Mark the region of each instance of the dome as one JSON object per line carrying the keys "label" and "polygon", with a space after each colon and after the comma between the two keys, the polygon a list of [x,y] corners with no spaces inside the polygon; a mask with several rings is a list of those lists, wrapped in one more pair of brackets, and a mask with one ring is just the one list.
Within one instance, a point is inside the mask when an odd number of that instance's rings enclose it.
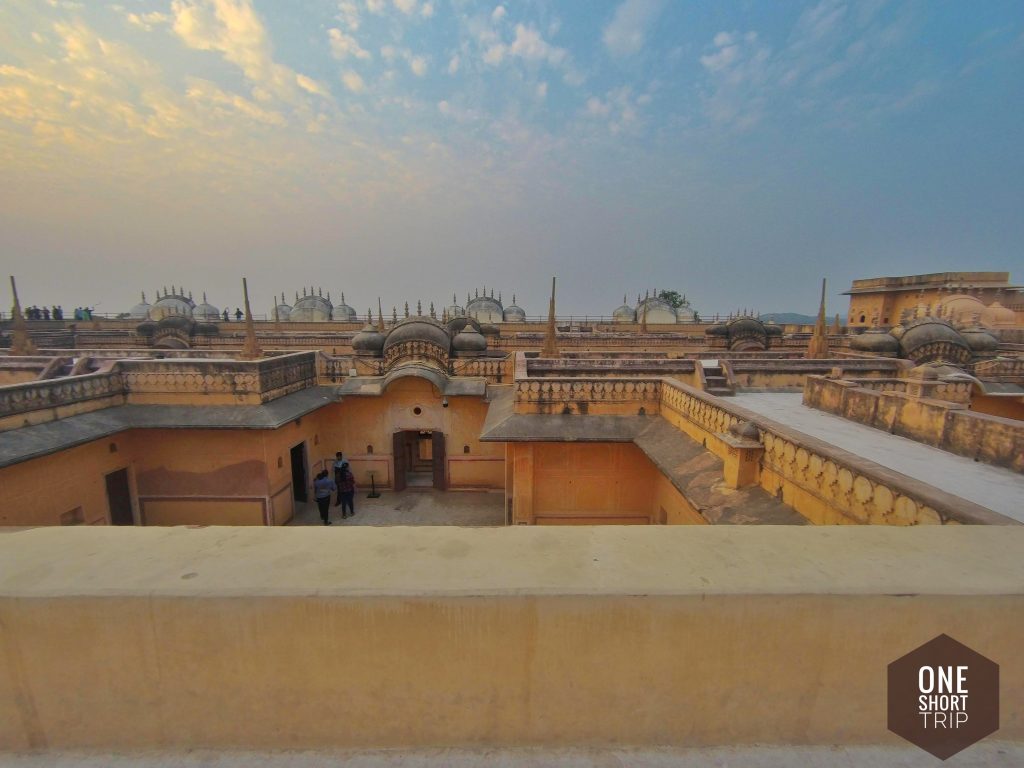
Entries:
{"label": "dome", "polygon": [[961,364],[969,363],[973,353],[964,338],[949,322],[935,318],[923,318],[907,323],[899,343],[904,356],[918,364],[938,360]]}
{"label": "dome", "polygon": [[457,298],[455,294],[453,294],[452,304],[444,308],[444,312],[448,318],[454,318],[465,314],[464,308],[457,303]]}
{"label": "dome", "polygon": [[975,354],[997,353],[999,344],[998,339],[981,327],[973,327],[959,330],[960,335]]}
{"label": "dome", "polygon": [[356,322],[357,318],[357,314],[355,309],[345,303],[344,292],[341,295],[341,303],[333,307],[331,314],[331,319],[335,321],[348,322]]}
{"label": "dome", "polygon": [[215,321],[221,319],[220,311],[214,306],[208,303],[205,291],[203,297],[203,302],[193,310],[193,317],[199,320],[211,320]]}
{"label": "dome", "polygon": [[1016,315],[1014,311],[1004,306],[999,301],[995,301],[984,309],[981,314],[981,322],[985,325],[991,327],[1012,327],[1017,324]]}
{"label": "dome", "polygon": [[481,322],[493,323],[498,322],[503,322],[504,316],[504,311],[501,301],[485,295],[476,297],[468,301],[465,310],[466,314]]}
{"label": "dome", "polygon": [[627,304],[626,296],[624,295],[623,300],[623,304],[617,308],[612,313],[612,318],[613,322],[635,322],[636,318],[636,311]]}
{"label": "dome", "polygon": [[352,346],[354,351],[358,354],[367,355],[371,354],[378,355],[381,353],[385,340],[385,335],[379,331],[371,324],[367,323],[352,339]]}
{"label": "dome", "polygon": [[934,315],[955,324],[973,324],[978,322],[987,308],[979,299],[973,296],[962,294],[957,294],[941,300],[936,307]]}
{"label": "dome", "polygon": [[636,314],[637,319],[641,320],[645,319],[648,324],[673,324],[677,322],[678,318],[675,310],[667,301],[655,296],[648,296],[638,303]]}
{"label": "dome", "polygon": [[333,306],[329,299],[313,293],[311,288],[311,292],[297,299],[289,314],[288,321],[305,322],[319,322],[331,320]]}
{"label": "dome", "polygon": [[526,320],[526,314],[523,309],[516,305],[516,298],[513,293],[513,300],[512,304],[504,309],[503,316],[504,321],[509,322],[522,322]]}
{"label": "dome", "polygon": [[416,315],[403,319],[390,330],[382,347],[385,351],[399,344],[412,341],[420,341],[430,343],[442,348],[447,354],[451,347],[451,338],[446,327],[436,320],[425,316]]}
{"label": "dome", "polygon": [[194,305],[190,297],[174,292],[169,293],[165,292],[163,296],[159,296],[149,310],[149,319],[157,321],[170,316],[178,316],[191,317]]}
{"label": "dome", "polygon": [[487,346],[487,339],[471,324],[467,323],[463,328],[461,332],[456,335],[452,341],[452,348],[458,352],[481,352],[486,350]]}
{"label": "dome", "polygon": [[129,318],[141,320],[147,319],[151,305],[146,300],[144,291],[141,295],[141,302],[131,308],[128,313]]}
{"label": "dome", "polygon": [[850,342],[850,348],[857,351],[877,353],[886,356],[899,356],[899,341],[888,332],[878,329],[872,329],[851,337]]}

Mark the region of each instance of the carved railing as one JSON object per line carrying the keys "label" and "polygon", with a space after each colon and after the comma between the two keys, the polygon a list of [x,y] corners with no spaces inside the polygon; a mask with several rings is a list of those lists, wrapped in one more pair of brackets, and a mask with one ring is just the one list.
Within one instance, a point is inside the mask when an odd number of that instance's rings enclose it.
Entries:
{"label": "carved railing", "polygon": [[449,358],[446,350],[438,345],[427,341],[419,340],[412,340],[395,344],[384,351],[384,365],[387,370],[401,362],[422,362],[446,372],[448,368]]}
{"label": "carved railing", "polygon": [[513,379],[513,359],[511,355],[500,358],[455,358],[450,361],[449,374],[454,376],[483,377],[490,383],[499,384],[509,382]]}
{"label": "carved railing", "polygon": [[0,387],[0,418],[92,400],[121,395],[125,392],[121,376],[113,371],[86,375],[28,382]]}
{"label": "carved railing", "polygon": [[[1007,523],[1011,521],[980,506],[939,491],[819,440],[795,431],[738,406],[722,404],[718,399],[680,383],[665,380],[662,385],[661,409],[664,417],[674,413],[698,427],[711,437],[727,432],[730,426],[740,421],[750,421],[757,429],[763,447],[761,487],[778,496],[798,510],[807,509],[807,497],[818,500],[832,515],[823,521],[905,525],[928,523]],[[785,487],[788,481],[802,492],[791,498]]]}
{"label": "carved railing", "polygon": [[648,402],[657,403],[661,396],[662,381],[658,379],[616,378],[586,379],[523,379],[516,382],[515,399],[516,403],[558,403],[581,402],[591,403]]}
{"label": "carved railing", "polygon": [[1024,384],[1024,358],[1018,359],[997,359],[978,362],[974,366],[974,375],[983,380],[1018,383]]}

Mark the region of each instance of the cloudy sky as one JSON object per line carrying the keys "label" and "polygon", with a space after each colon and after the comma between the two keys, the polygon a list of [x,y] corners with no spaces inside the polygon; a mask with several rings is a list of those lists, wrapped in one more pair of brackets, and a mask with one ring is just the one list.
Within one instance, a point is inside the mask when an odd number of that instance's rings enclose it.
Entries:
{"label": "cloudy sky", "polygon": [[0,259],[18,278],[25,303],[96,304],[98,311],[121,311],[136,302],[138,290],[181,284],[219,305],[239,303],[239,277],[247,274],[258,310],[266,311],[272,293],[318,284],[364,311],[381,296],[385,305],[446,300],[483,286],[513,294],[530,314],[544,314],[550,275],[560,276],[559,313],[605,313],[647,287],[684,291],[703,314],[742,308],[814,312],[821,276],[830,278],[830,313],[847,306],[836,294],[857,277],[972,268],[1009,270],[1024,281],[1024,6],[1017,0],[898,2],[669,2],[654,0],[474,3],[457,0],[3,0],[0,9]]}

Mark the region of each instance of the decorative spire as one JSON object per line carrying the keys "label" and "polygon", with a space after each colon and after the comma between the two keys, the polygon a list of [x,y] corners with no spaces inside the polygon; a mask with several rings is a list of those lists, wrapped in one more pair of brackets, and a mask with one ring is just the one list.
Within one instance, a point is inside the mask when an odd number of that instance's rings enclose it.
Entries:
{"label": "decorative spire", "polygon": [[492,287],[490,295],[490,298],[494,299],[494,291],[493,287]]}
{"label": "decorative spire", "polygon": [[[345,303],[345,296],[343,291],[341,294],[341,304],[344,305]],[[328,296],[329,298],[329,293]]]}
{"label": "decorative spire", "polygon": [[391,306],[391,324],[393,325],[398,322],[398,309],[393,303]]}
{"label": "decorative spire", "polygon": [[516,305],[517,303],[516,299],[516,295],[517,294],[513,293],[512,301],[513,305]]}
{"label": "decorative spire", "polygon": [[474,293],[474,297],[477,298],[479,298],[479,289],[475,289]]}
{"label": "decorative spire", "polygon": [[409,317],[409,305],[407,301],[406,301],[404,305],[404,317],[407,318]]}
{"label": "decorative spire", "polygon": [[552,277],[552,291],[549,306],[549,313],[547,326],[544,343],[541,353],[541,357],[552,358],[559,356],[557,345],[555,315],[555,310],[556,278]]}
{"label": "decorative spire", "polygon": [[383,313],[382,313],[380,297],[378,297],[378,330],[382,333],[385,331],[384,326]]}
{"label": "decorative spire", "polygon": [[627,303],[627,296],[624,292],[623,301],[623,305],[626,305]]}
{"label": "decorative spire", "polygon": [[499,290],[498,297],[498,302],[501,303],[502,301],[502,296],[500,291]]}
{"label": "decorative spire", "polygon": [[641,308],[641,321],[640,334],[648,334],[648,329],[647,322],[648,300],[650,295],[648,291]]}
{"label": "decorative spire", "polygon": [[245,312],[246,334],[246,338],[241,355],[242,359],[256,359],[262,357],[262,353],[257,342],[247,286],[247,280],[243,276],[243,291]]}
{"label": "decorative spire", "polygon": [[837,313],[835,316],[833,324],[830,331],[830,335],[840,335],[842,332],[842,328],[840,320],[840,315]]}
{"label": "decorative spire", "polygon": [[429,313],[431,318],[436,319],[436,314],[434,304],[432,301],[430,302]]}
{"label": "decorative spire", "polygon": [[11,325],[12,337],[11,344],[8,354],[12,356],[19,355],[36,355],[37,350],[30,338],[25,320],[22,313],[14,276],[10,276],[11,289],[13,297],[12,320]]}
{"label": "decorative spire", "polygon": [[330,291],[328,291],[327,295],[327,299],[329,303],[331,302]]}
{"label": "decorative spire", "polygon": [[[298,304],[299,302],[299,293],[297,290],[295,293],[295,303]],[[302,295],[305,296],[306,294],[306,290],[304,287],[302,290]]]}
{"label": "decorative spire", "polygon": [[420,300],[417,300],[417,316],[422,316],[422,305]]}
{"label": "decorative spire", "polygon": [[321,286],[318,290],[318,294],[322,299],[323,295],[323,291]]}
{"label": "decorative spire", "polygon": [[372,308],[370,308],[369,310],[368,308],[367,319],[367,325],[368,327],[372,327],[373,325]]}
{"label": "decorative spire", "polygon": [[466,306],[468,307],[469,304],[471,299],[469,292],[467,290],[467,295]]}
{"label": "decorative spire", "polygon": [[203,293],[203,302],[204,304],[208,303],[207,300],[207,296],[205,290]]}
{"label": "decorative spire", "polygon": [[145,292],[143,290],[141,293],[141,303],[143,304],[147,303],[146,302]]}
{"label": "decorative spire", "polygon": [[457,305],[457,298],[455,293],[453,291],[453,306]]}
{"label": "decorative spire", "polygon": [[825,303],[826,281],[823,277],[820,305],[813,335],[809,342],[805,357],[811,359],[816,359],[827,358],[829,355],[829,342],[827,332],[825,316]]}

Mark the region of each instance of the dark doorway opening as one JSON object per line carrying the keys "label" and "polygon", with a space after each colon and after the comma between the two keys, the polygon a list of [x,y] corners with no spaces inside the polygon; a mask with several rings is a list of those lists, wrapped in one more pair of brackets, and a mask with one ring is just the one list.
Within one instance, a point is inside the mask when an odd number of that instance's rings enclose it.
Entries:
{"label": "dark doorway opening", "polygon": [[444,491],[447,487],[445,468],[445,435],[438,431],[404,431],[393,434],[393,451],[395,474],[393,486],[396,491],[408,488],[433,488]]}
{"label": "dark doorway opening", "polygon": [[129,486],[128,469],[121,469],[114,472],[107,474],[105,478],[111,525],[118,525],[129,526],[134,525],[134,519],[132,511],[130,487]]}
{"label": "dark doorway opening", "polygon": [[293,499],[302,502],[307,502],[306,446],[304,442],[296,445],[290,449],[292,477]]}

